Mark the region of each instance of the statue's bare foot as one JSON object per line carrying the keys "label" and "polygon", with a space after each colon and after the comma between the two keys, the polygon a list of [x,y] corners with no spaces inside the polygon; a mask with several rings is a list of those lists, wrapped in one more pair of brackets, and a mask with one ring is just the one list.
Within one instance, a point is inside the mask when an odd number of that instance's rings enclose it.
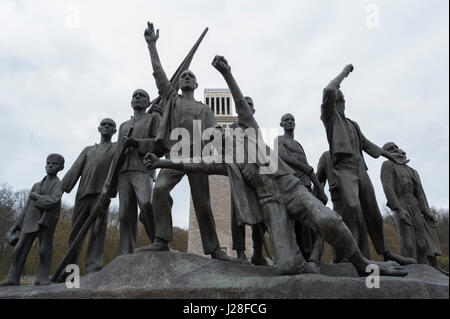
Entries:
{"label": "statue's bare foot", "polygon": [[20,282],[9,279],[5,279],[4,281],[0,283],[0,287],[5,286],[20,286]]}
{"label": "statue's bare foot", "polygon": [[[366,265],[374,265],[378,266],[379,270],[379,275],[382,276],[389,276],[404,277],[408,275],[408,272],[400,265],[396,262],[394,261],[390,261],[380,262],[368,260]],[[358,272],[360,276],[364,277],[369,275],[371,273],[366,273],[366,270],[361,269],[357,269]]]}
{"label": "statue's bare foot", "polygon": [[389,251],[387,251],[383,256],[385,261],[392,261],[396,262],[401,265],[404,265],[415,264],[418,262],[413,258],[408,258],[392,253]]}

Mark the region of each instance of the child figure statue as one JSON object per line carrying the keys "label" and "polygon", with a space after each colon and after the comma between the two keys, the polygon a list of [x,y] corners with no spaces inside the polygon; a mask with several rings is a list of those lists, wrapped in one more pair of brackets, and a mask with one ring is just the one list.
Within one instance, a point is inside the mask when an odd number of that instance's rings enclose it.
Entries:
{"label": "child figure statue", "polygon": [[54,233],[61,211],[62,183],[56,174],[64,168],[64,157],[58,154],[50,154],[47,158],[45,167],[47,175],[39,182],[33,185],[27,202],[19,218],[9,233],[14,233],[20,230],[20,236],[13,250],[11,265],[6,279],[0,283],[0,286],[9,286],[20,285],[20,279],[25,263],[28,254],[35,239],[39,237],[39,250],[40,262],[35,285],[50,285],[49,274],[51,265]]}

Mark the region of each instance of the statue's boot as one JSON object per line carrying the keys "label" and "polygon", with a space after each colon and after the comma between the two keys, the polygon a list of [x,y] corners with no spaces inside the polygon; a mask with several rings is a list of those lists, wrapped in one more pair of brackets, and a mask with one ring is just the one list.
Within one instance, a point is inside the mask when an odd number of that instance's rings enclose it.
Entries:
{"label": "statue's boot", "polygon": [[34,284],[36,286],[45,286],[50,285],[50,281],[49,278],[37,278]]}
{"label": "statue's boot", "polygon": [[69,275],[69,273],[67,272],[65,272],[61,274],[58,278],[54,279],[52,277],[52,281],[55,283],[60,283],[65,282],[67,278]]}
{"label": "statue's boot", "polygon": [[151,251],[169,251],[169,247],[168,242],[160,238],[156,237],[154,242],[151,245],[139,248],[134,251],[136,253]]}
{"label": "statue's boot", "polygon": [[307,265],[305,269],[305,273],[319,274],[320,273],[319,264],[314,261],[308,261]]}
{"label": "statue's boot", "polygon": [[211,253],[211,258],[214,259],[225,261],[233,261],[237,259],[228,256],[219,246],[216,250]]}
{"label": "statue's boot", "polygon": [[3,282],[0,283],[0,287],[5,286],[20,286],[20,282],[18,281],[17,281],[10,279],[6,278]]}
{"label": "statue's boot", "polygon": [[401,265],[417,264],[417,260],[416,260],[413,258],[408,258],[392,253],[389,251],[387,251],[387,252],[383,254],[384,260],[387,261],[394,261]]}
{"label": "statue's boot", "polygon": [[244,251],[237,250],[236,252],[237,254],[237,261],[242,264],[247,265],[251,265],[251,263],[249,262],[247,257]]}
{"label": "statue's boot", "polygon": [[254,254],[251,259],[251,263],[254,265],[259,266],[269,266],[266,259],[261,255],[263,254]]}

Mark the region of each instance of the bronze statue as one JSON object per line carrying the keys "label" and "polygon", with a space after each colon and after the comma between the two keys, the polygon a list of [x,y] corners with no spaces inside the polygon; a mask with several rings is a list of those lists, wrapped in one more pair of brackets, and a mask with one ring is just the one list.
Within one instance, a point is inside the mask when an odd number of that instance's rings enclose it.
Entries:
{"label": "bronze statue", "polygon": [[[327,203],[328,199],[323,190],[323,187],[318,180],[313,168],[308,163],[305,151],[300,143],[294,139],[295,119],[293,115],[289,113],[282,116],[280,123],[280,125],[284,130],[284,135],[278,136],[275,141],[275,145],[278,149],[278,154],[281,159],[293,169],[297,178],[301,180],[304,186],[310,191],[312,191],[312,184],[314,184],[316,197],[325,204]],[[298,245],[304,256],[308,260],[310,260],[311,256],[318,256],[320,259],[320,251],[322,246],[320,243],[320,239],[317,234],[313,232],[310,228],[297,221],[295,223],[295,231]],[[318,249],[319,251],[313,254],[313,249]]]}
{"label": "bronze statue", "polygon": [[[381,171],[381,179],[383,187],[387,200],[387,205],[391,210],[395,212],[398,240],[400,248],[400,255],[416,259],[419,263],[426,264],[428,260],[432,266],[445,273],[439,266],[435,257],[442,254],[437,233],[435,228],[437,221],[431,212],[418,172],[406,164],[402,165],[394,163],[391,161],[385,161],[382,166]],[[394,143],[390,142],[383,146],[383,149],[394,154],[403,161],[407,160],[406,153]]]}
{"label": "bronze statue", "polygon": [[136,244],[137,230],[137,222],[138,216],[137,211],[138,205],[140,210],[139,220],[143,223],[146,232],[150,240],[154,240],[154,229],[152,203],[152,190],[155,172],[147,170],[142,162],[147,144],[155,138],[157,129],[159,125],[161,117],[158,112],[146,113],[146,109],[150,106],[150,99],[148,93],[144,90],[138,89],[133,92],[131,104],[134,113],[131,119],[121,124],[119,131],[119,137],[128,150],[123,164],[119,171],[118,181],[119,203],[120,236],[119,255],[133,253]]}
{"label": "bronze statue", "polygon": [[[236,251],[238,259],[245,263],[247,261],[247,257],[245,253],[246,248],[245,245],[245,237],[246,233],[244,224],[239,225],[237,219],[235,206],[231,204],[231,223],[232,245],[232,249]],[[263,248],[265,239],[264,234],[266,230],[263,222],[255,225],[251,225],[252,232],[253,252],[251,259],[251,264],[259,266],[266,266],[268,265],[267,261],[263,255]],[[251,97],[245,97],[249,106],[255,115],[255,110],[253,100]],[[239,120],[231,125],[231,129],[237,129],[239,128],[244,130],[246,129],[239,124]],[[244,158],[247,154],[248,150],[245,147],[248,142],[244,142]],[[231,194],[231,201],[232,203],[234,194]]]}
{"label": "bronze statue", "polygon": [[[330,82],[323,92],[323,99],[321,109],[321,119],[325,127],[330,150],[334,176],[342,203],[341,215],[348,218],[364,216],[366,227],[377,253],[384,256],[384,260],[393,260],[403,264],[415,263],[414,259],[403,257],[390,252],[385,243],[382,215],[378,207],[374,189],[369,177],[363,155],[363,151],[376,159],[381,156],[403,165],[404,161],[399,160],[392,154],[382,149],[367,139],[362,133],[359,124],[345,117],[345,99],[340,87],[341,83],[353,70],[353,65],[348,65],[337,77]],[[362,245],[361,250],[366,251],[365,240],[357,238],[358,243]],[[365,232],[362,228],[358,233],[363,237]]]}
{"label": "bronze statue", "polygon": [[[208,106],[195,100],[194,91],[198,86],[196,78],[192,71],[186,70],[180,74],[180,87],[182,94],[178,95],[177,91],[168,79],[162,67],[156,47],[156,42],[159,37],[159,30],[155,31],[152,23],[148,23],[148,27],[145,32],[145,38],[148,46],[157,87],[164,107],[164,114],[156,136],[156,144],[163,153],[168,151],[175,142],[170,140],[170,134],[174,128],[182,128],[188,130],[191,139],[194,135],[194,121],[201,121],[201,132],[216,125],[214,115]],[[138,250],[163,251],[169,249],[168,244],[173,238],[173,230],[171,211],[173,201],[170,195],[171,190],[178,184],[185,174],[181,171],[170,169],[162,169],[159,174],[155,183],[153,198],[155,229],[155,239],[152,245]],[[191,189],[192,198],[199,226],[205,255],[211,255],[212,259],[231,260],[221,249],[215,227],[215,223],[210,204],[208,176],[203,174],[187,174]],[[190,145],[192,150],[192,139]]]}
{"label": "bronze statue", "polygon": [[[273,244],[275,257],[275,269],[281,274],[295,274],[313,272],[317,272],[316,266],[305,261],[296,243],[293,228],[293,220],[299,220],[319,233],[344,256],[354,265],[360,275],[365,275],[366,267],[370,264],[378,264],[381,275],[405,276],[407,273],[395,262],[375,262],[369,260],[362,255],[350,232],[338,214],[326,207],[314,196],[307,189],[298,178],[294,175],[294,171],[280,159],[276,171],[271,174],[262,174],[258,163],[217,163],[207,164],[205,161],[199,164],[191,162],[179,162],[175,163],[169,160],[161,160],[153,154],[147,154],[143,162],[152,170],[157,167],[179,169],[189,172],[215,174],[227,174],[234,194],[239,194],[233,198],[234,204],[240,209],[237,213],[239,223],[252,225],[264,221],[267,227]],[[231,73],[231,69],[224,57],[216,56],[212,64],[223,76],[229,87],[234,99],[239,122],[242,126],[259,130],[259,127],[247,102],[243,96]]]}
{"label": "bronze statue", "polygon": [[6,279],[0,283],[0,286],[5,286],[20,285],[20,280],[27,257],[35,239],[39,237],[39,253],[40,261],[35,285],[50,285],[49,274],[52,260],[53,240],[55,229],[60,216],[61,209],[62,185],[60,179],[56,176],[58,172],[64,169],[64,157],[58,154],[50,154],[47,158],[45,167],[47,175],[39,182],[33,185],[29,196],[20,216],[10,232],[14,233],[20,230],[20,237],[13,250],[11,265]]}
{"label": "bronze statue", "polygon": [[[370,258],[368,238],[368,234],[365,221],[361,210],[357,210],[353,211],[353,214],[345,214],[344,204],[339,192],[333,170],[333,166],[329,150],[327,151],[320,157],[316,173],[319,182],[324,186],[328,180],[329,190],[333,206],[333,210],[337,212],[343,219],[345,223],[352,233],[362,253],[366,258]],[[333,249],[333,259],[335,263],[344,262],[345,260]]]}
{"label": "bronze statue", "polygon": [[[96,205],[100,198],[110,165],[113,160],[117,144],[111,142],[112,137],[116,132],[116,124],[112,119],[106,118],[100,122],[98,129],[101,136],[100,143],[85,148],[71,167],[62,179],[63,191],[69,194],[80,179],[80,182],[76,196],[72,219],[72,230],[69,238],[69,242],[68,246],[70,246]],[[90,228],[90,236],[86,255],[85,268],[85,273],[89,273],[99,271],[103,265],[103,257],[107,223],[107,218],[102,218],[102,216],[98,216]],[[80,244],[68,262],[70,264],[77,264],[79,256],[81,252],[82,244]],[[84,242],[85,235],[82,240]]]}

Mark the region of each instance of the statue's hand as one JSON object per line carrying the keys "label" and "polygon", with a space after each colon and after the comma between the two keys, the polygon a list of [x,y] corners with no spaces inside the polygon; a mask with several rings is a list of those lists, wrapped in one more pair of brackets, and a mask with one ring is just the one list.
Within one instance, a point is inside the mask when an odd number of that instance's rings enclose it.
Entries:
{"label": "statue's hand", "polygon": [[247,181],[252,179],[255,175],[256,173],[257,175],[256,168],[252,165],[245,165],[243,169],[242,170],[242,174]]}
{"label": "statue's hand", "polygon": [[408,163],[410,160],[408,159],[396,156],[396,154],[395,153],[387,152],[387,151],[382,154],[382,155],[391,161],[395,163],[400,165],[404,165]]}
{"label": "statue's hand", "polygon": [[353,73],[354,67],[352,64],[347,65],[344,69],[343,72],[347,74],[345,75],[348,76],[352,71]]}
{"label": "statue's hand", "polygon": [[39,195],[35,192],[31,192],[33,193],[30,193],[29,198],[32,200],[37,200],[38,196]]}
{"label": "statue's hand", "polygon": [[147,153],[144,158],[143,161],[143,162],[147,169],[152,170],[156,168],[157,168],[158,164],[159,164],[160,160],[155,154],[151,153]]}
{"label": "statue's hand", "polygon": [[327,204],[329,199],[328,198],[324,191],[323,187],[317,187],[314,185],[312,192],[313,195],[318,199],[325,205]]}
{"label": "statue's hand", "polygon": [[410,160],[408,159],[400,159],[396,157],[394,157],[392,161],[393,161],[397,164],[401,165],[405,165],[405,164],[409,163]]}
{"label": "statue's hand", "polygon": [[423,214],[424,218],[428,220],[429,221],[430,221],[432,227],[435,228],[437,227],[437,222],[438,224],[437,218],[436,220],[435,216],[428,212],[427,212]]}
{"label": "statue's hand", "polygon": [[396,211],[399,217],[400,221],[408,226],[413,226],[412,219],[408,212],[400,208],[401,209],[397,209]]}
{"label": "statue's hand", "polygon": [[139,147],[139,142],[135,139],[130,137],[124,136],[122,136],[122,142],[123,142],[125,147],[127,148],[134,147]]}
{"label": "statue's hand", "polygon": [[227,60],[222,56],[218,56],[218,55],[213,59],[212,64],[220,73],[224,74],[225,72],[229,72],[231,71],[231,67],[229,66]]}
{"label": "statue's hand", "polygon": [[325,205],[326,205],[328,201],[328,198],[322,189],[320,192],[319,190],[318,196],[317,198]]}
{"label": "statue's hand", "polygon": [[148,26],[146,30],[145,31],[144,36],[147,43],[149,44],[158,40],[159,36],[159,29],[155,32],[154,28],[153,23],[148,22]]}

